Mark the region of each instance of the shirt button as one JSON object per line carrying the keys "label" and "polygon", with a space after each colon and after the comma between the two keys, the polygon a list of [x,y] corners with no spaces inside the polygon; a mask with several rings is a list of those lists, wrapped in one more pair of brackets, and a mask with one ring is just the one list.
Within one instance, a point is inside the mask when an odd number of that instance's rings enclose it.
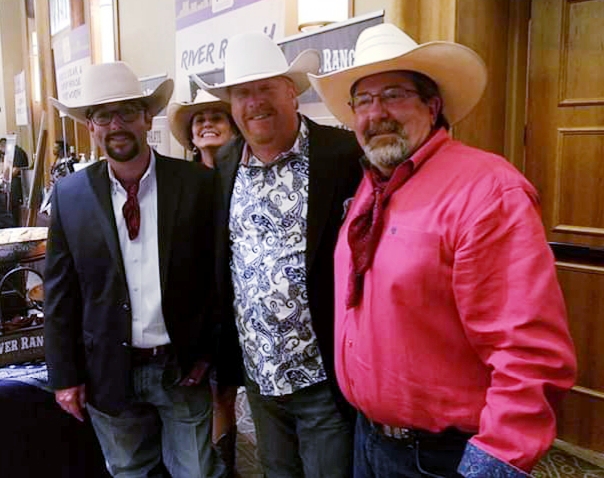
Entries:
{"label": "shirt button", "polygon": [[127,312],[130,311],[130,305],[127,303],[125,303],[122,305],[122,309]]}
{"label": "shirt button", "polygon": [[353,344],[352,340],[348,340],[348,346],[351,347],[353,346]]}

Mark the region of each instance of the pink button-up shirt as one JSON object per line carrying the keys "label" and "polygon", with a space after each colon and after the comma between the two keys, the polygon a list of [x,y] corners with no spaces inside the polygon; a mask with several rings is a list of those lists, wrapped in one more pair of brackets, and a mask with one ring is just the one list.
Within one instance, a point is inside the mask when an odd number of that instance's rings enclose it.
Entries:
{"label": "pink button-up shirt", "polygon": [[568,332],[563,299],[556,277],[553,255],[548,247],[540,218],[537,193],[531,184],[503,158],[456,142],[441,129],[413,155],[414,174],[391,198],[385,211],[383,232],[371,267],[365,275],[362,302],[357,308],[347,309],[345,304],[350,264],[348,225],[372,187],[366,176],[362,182],[341,231],[335,254],[336,294],[336,370],[339,384],[346,398],[370,419],[383,424],[417,428],[437,432],[451,426],[476,434],[471,443],[501,461],[528,471],[551,444],[556,434],[553,405],[573,383],[576,365],[572,342]]}

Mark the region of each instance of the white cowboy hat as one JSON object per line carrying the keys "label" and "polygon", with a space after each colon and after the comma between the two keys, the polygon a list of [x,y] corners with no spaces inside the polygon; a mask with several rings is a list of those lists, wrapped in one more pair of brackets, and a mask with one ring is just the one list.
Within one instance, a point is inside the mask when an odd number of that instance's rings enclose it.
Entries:
{"label": "white cowboy hat", "polygon": [[225,55],[225,82],[211,86],[201,80],[202,87],[212,94],[225,101],[230,101],[228,89],[233,86],[264,79],[282,76],[288,77],[293,81],[298,95],[304,92],[310,85],[307,73],[317,73],[320,65],[320,57],[318,51],[310,49],[302,51],[289,66],[282,49],[266,35],[259,32],[249,32],[236,35],[229,39]]}
{"label": "white cowboy hat", "polygon": [[191,135],[191,122],[193,117],[204,110],[209,109],[221,109],[230,115],[230,105],[216,97],[205,91],[199,88],[193,103],[187,102],[176,102],[170,103],[167,110],[167,114],[170,128],[173,135],[181,145],[187,149],[192,150]]}
{"label": "white cowboy hat", "polygon": [[114,62],[94,65],[87,68],[82,75],[81,96],[75,104],[64,104],[54,98],[49,98],[52,105],[74,119],[85,123],[87,112],[91,107],[109,103],[140,99],[145,103],[151,116],[155,116],[166,106],[172,94],[174,86],[173,80],[167,78],[151,94],[144,94],[138,78],[128,65],[123,62]]}
{"label": "white cowboy hat", "polygon": [[350,67],[320,76],[309,74],[310,82],[333,115],[346,126],[352,128],[354,120],[353,112],[348,104],[352,87],[361,79],[375,74],[389,71],[406,70],[422,73],[432,79],[437,85],[443,101],[443,114],[451,125],[463,119],[480,100],[487,83],[487,71],[484,63],[477,53],[465,46],[453,42],[435,41],[419,45],[409,36],[392,24],[384,23],[366,29],[361,32],[356,43],[354,65]]}

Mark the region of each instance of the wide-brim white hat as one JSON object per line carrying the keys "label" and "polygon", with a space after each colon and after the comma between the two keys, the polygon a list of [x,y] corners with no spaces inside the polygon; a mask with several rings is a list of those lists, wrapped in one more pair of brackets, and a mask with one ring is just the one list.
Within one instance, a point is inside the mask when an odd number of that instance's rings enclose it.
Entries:
{"label": "wide-brim white hat", "polygon": [[230,37],[226,48],[224,69],[225,79],[223,83],[211,85],[201,81],[202,88],[224,101],[230,101],[228,89],[233,86],[264,79],[282,76],[291,79],[295,86],[297,94],[301,94],[310,87],[308,73],[316,74],[319,70],[320,64],[320,57],[318,51],[310,49],[302,51],[288,66],[287,60],[281,48],[266,35],[259,32],[247,32]]}
{"label": "wide-brim white hat", "polygon": [[167,114],[170,128],[173,135],[181,145],[187,149],[192,150],[193,146],[191,142],[191,121],[195,115],[207,109],[221,109],[230,115],[230,105],[204,90],[200,88],[197,92],[194,102],[176,102],[170,103],[167,110]]}
{"label": "wide-brim white hat", "polygon": [[166,79],[151,94],[144,94],[140,81],[130,67],[126,63],[121,62],[104,63],[90,66],[83,72],[80,98],[72,104],[62,103],[53,97],[49,98],[51,104],[64,113],[78,121],[85,122],[87,113],[91,107],[109,103],[140,99],[145,103],[150,114],[154,116],[166,106],[172,94],[174,87],[173,79]]}
{"label": "wide-brim white hat", "polygon": [[444,41],[435,41],[419,45],[408,35],[392,24],[384,23],[366,29],[360,33],[356,44],[354,66],[323,75],[309,74],[310,82],[333,115],[346,126],[352,128],[354,119],[353,111],[348,104],[352,87],[361,79],[381,72],[405,70],[419,72],[431,78],[437,85],[443,101],[443,115],[451,125],[461,120],[471,111],[481,98],[487,83],[487,70],[483,61],[477,53],[465,46],[457,43]]}

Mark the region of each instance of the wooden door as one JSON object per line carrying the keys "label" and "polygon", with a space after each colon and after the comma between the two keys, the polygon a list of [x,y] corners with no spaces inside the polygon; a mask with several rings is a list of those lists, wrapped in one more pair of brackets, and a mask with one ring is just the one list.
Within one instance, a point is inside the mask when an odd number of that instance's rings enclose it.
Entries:
{"label": "wooden door", "polygon": [[559,417],[559,439],[586,449],[604,453],[604,0],[532,0],[529,57],[529,82],[527,104],[526,158],[526,175],[538,188],[542,201],[544,223],[556,254],[560,281],[566,297],[570,326],[577,351],[579,366],[577,385],[564,401]]}

